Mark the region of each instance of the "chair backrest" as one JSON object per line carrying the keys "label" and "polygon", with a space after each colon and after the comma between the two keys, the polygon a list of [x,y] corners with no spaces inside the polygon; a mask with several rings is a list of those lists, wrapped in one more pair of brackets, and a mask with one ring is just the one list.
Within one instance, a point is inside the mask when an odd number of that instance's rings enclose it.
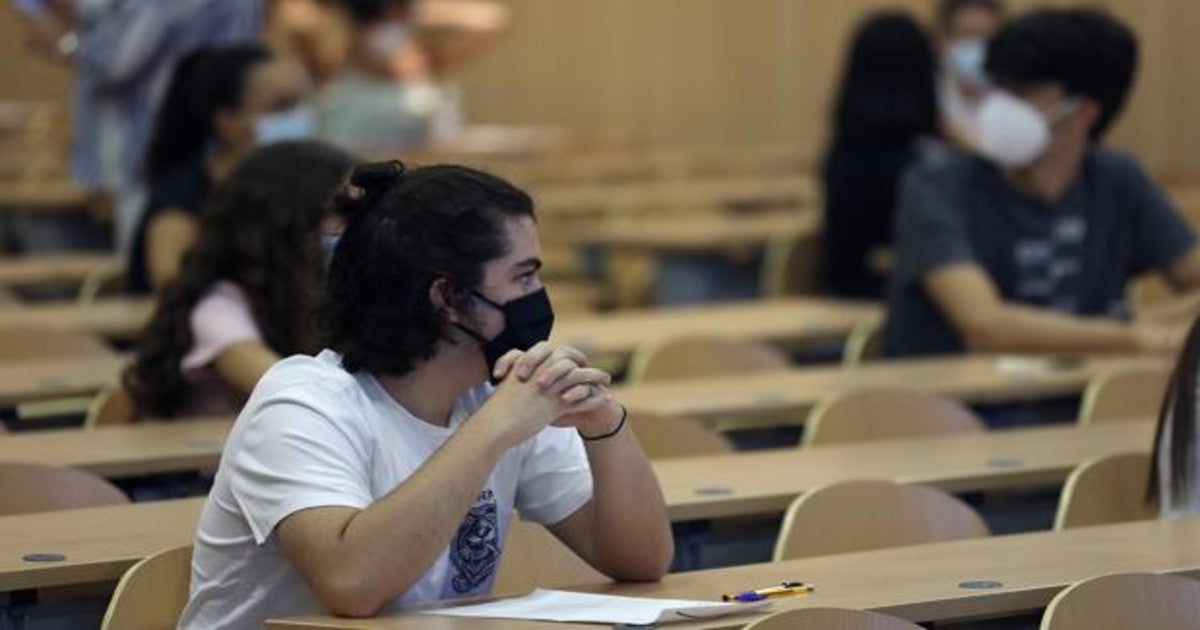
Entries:
{"label": "chair backrest", "polygon": [[181,614],[189,599],[192,553],[193,546],[189,545],[160,552],[143,559],[126,571],[119,582],[111,599],[102,623],[101,630],[167,630],[176,628]]}
{"label": "chair backrest", "polygon": [[786,369],[789,364],[788,358],[780,349],[765,343],[731,340],[699,336],[688,336],[669,339],[640,347],[631,359],[626,380],[631,383],[656,382],[689,378],[742,374]]}
{"label": "chair backrest", "polygon": [[1085,526],[1154,519],[1158,514],[1156,508],[1145,501],[1151,467],[1151,456],[1146,453],[1122,453],[1095,458],[1078,466],[1067,479],[1060,497],[1054,524],[1056,530]]}
{"label": "chair backrest", "polygon": [[0,463],[0,516],[128,503],[128,497],[118,488],[99,476],[84,471],[41,464],[25,463]]}
{"label": "chair backrest", "polygon": [[1157,414],[1163,402],[1171,374],[1170,368],[1165,367],[1159,368],[1142,368],[1117,371],[1098,375],[1091,380],[1082,399],[1079,416],[1079,423],[1084,424],[1129,420],[1144,420]]}
{"label": "chair backrest", "polygon": [[871,611],[837,608],[803,608],[773,614],[746,626],[745,630],[919,630],[921,626],[900,618]]}
{"label": "chair backrest", "polygon": [[136,407],[125,388],[118,384],[106,387],[96,395],[88,409],[84,424],[84,428],[91,429],[104,426],[112,426],[130,424],[137,422],[139,417]]}
{"label": "chair backrest", "polygon": [[729,439],[694,419],[654,415],[639,412],[631,416],[631,425],[644,451],[650,459],[727,454],[735,451],[735,447]]}
{"label": "chair backrest", "polygon": [[869,361],[877,360],[883,356],[883,321],[861,324],[855,327],[847,338],[843,351],[842,362],[843,367],[850,368],[857,367]]}
{"label": "chair backrest", "polygon": [[1122,630],[1132,628],[1200,628],[1200,581],[1179,576],[1142,573],[1124,573],[1092,578],[1077,583],[1058,593],[1050,603],[1042,617],[1041,630]]}
{"label": "chair backrest", "polygon": [[985,522],[972,508],[955,497],[940,490],[918,485],[904,485],[882,480],[860,480],[829,484],[816,488],[795,500],[787,510],[773,555],[775,561],[958,539],[988,536],[990,532]]}
{"label": "chair backrest", "polygon": [[0,329],[0,361],[18,361],[42,359],[61,359],[110,357],[115,353],[104,341],[94,336],[76,332],[32,329]]}
{"label": "chair backrest", "polygon": [[769,240],[764,255],[760,276],[760,292],[765,297],[778,297],[817,294],[820,288],[819,267],[822,243],[819,230],[814,233],[796,237],[780,237]]}
{"label": "chair backrest", "polygon": [[984,431],[987,427],[978,416],[963,404],[953,400],[909,390],[889,388],[865,388],[835,395],[823,401],[812,410],[806,423],[803,445],[810,446],[877,440],[945,435]]}
{"label": "chair backrest", "polygon": [[497,594],[525,593],[539,587],[551,588],[608,581],[607,577],[589,565],[540,524],[522,521],[515,513],[511,520],[493,591]]}

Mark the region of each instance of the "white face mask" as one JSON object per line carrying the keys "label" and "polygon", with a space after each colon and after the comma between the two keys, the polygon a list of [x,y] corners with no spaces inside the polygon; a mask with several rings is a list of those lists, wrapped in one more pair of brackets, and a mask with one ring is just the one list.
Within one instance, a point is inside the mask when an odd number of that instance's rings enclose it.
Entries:
{"label": "white face mask", "polygon": [[1019,168],[1031,164],[1045,151],[1050,142],[1052,126],[1071,114],[1077,105],[1076,101],[1065,101],[1056,106],[1049,115],[1044,115],[1037,109],[1023,100],[1006,92],[997,90],[987,95],[981,104],[978,113],[978,149],[981,154],[1004,168]]}
{"label": "white face mask", "polygon": [[948,71],[958,79],[981,87],[987,85],[987,78],[984,68],[985,64],[987,43],[984,39],[978,38],[960,40],[950,45],[946,53],[945,65]]}
{"label": "white face mask", "polygon": [[282,141],[312,139],[316,134],[316,114],[312,107],[308,105],[301,104],[286,110],[263,115],[255,121],[256,140],[259,145],[264,145]]}

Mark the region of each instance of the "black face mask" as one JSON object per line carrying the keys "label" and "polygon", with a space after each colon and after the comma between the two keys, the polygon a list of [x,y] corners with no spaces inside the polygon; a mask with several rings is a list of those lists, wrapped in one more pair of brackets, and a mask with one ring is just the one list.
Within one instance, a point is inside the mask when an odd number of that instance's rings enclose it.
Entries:
{"label": "black face mask", "polygon": [[505,318],[505,328],[494,338],[489,340],[477,332],[460,324],[458,328],[479,342],[484,353],[489,373],[493,370],[497,361],[511,350],[526,351],[539,342],[548,340],[554,323],[554,314],[546,289],[542,289],[502,304],[493,301],[473,290],[473,295],[485,303],[502,312]]}

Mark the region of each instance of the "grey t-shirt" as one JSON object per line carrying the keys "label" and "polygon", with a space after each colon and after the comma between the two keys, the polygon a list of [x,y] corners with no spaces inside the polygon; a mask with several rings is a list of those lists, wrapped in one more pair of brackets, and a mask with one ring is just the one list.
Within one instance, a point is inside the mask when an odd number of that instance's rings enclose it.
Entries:
{"label": "grey t-shirt", "polygon": [[930,272],[954,263],[975,262],[985,269],[1004,300],[1073,314],[1127,318],[1126,284],[1133,277],[1168,266],[1188,252],[1197,240],[1194,233],[1164,194],[1131,157],[1095,145],[1086,152],[1080,175],[1059,202],[1051,203],[1025,196],[1012,188],[993,164],[975,155],[953,154],[931,158],[913,167],[902,184],[896,227],[896,264],[889,289],[885,346],[888,356],[912,356],[963,352],[963,340],[927,293],[922,281]]}

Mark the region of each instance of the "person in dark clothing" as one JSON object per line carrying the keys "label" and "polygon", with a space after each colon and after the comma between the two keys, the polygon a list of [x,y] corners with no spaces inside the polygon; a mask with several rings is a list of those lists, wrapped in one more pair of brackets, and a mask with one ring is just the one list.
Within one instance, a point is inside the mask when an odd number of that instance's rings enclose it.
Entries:
{"label": "person in dark clothing", "polygon": [[891,244],[893,212],[900,175],[918,153],[922,139],[936,137],[939,119],[935,91],[935,54],[922,28],[908,15],[898,12],[882,12],[869,17],[859,27],[851,46],[836,107],[834,137],[824,163],[825,223],[823,254],[823,277],[827,292],[846,297],[880,298],[885,280],[870,266],[871,251]]}

